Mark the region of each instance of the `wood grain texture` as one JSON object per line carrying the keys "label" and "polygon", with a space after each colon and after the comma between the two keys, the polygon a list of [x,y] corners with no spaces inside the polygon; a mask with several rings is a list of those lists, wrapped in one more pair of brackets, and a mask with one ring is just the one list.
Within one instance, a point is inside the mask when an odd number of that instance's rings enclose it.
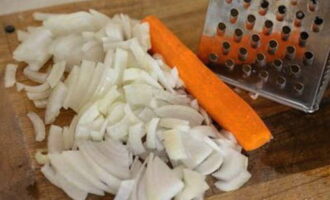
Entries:
{"label": "wood grain texture", "polygon": [[[249,102],[263,118],[275,137],[271,142],[260,149],[249,153],[249,169],[254,177],[240,190],[224,194],[213,187],[206,193],[210,200],[226,199],[231,200],[256,200],[260,199],[275,200],[299,200],[303,199],[314,200],[330,199],[330,93],[328,89],[320,110],[314,114],[305,114],[262,98],[252,101],[245,92],[240,95]],[[0,118],[0,175],[1,179],[0,188],[0,199],[67,199],[66,195],[60,190],[53,186],[42,176],[34,159],[36,149],[45,147],[45,142],[39,143],[35,142],[32,127],[26,116],[27,110],[32,110],[43,116],[43,111],[34,108],[23,93],[16,92],[14,88],[8,89],[3,89],[3,71],[5,64],[12,61],[11,54],[17,45],[16,34],[4,34],[3,27],[9,23],[20,29],[39,24],[32,19],[32,11],[28,11],[0,17],[0,82],[0,107],[2,114]],[[109,15],[122,12],[136,18],[140,18],[152,14],[161,18],[178,37],[193,50],[197,49],[208,1],[204,0],[111,0],[97,0],[92,1],[76,3],[41,9],[37,11],[60,13],[71,12],[93,8]],[[63,125],[67,124],[72,117],[73,112],[65,111],[54,124]],[[17,79],[22,82],[29,83],[22,75],[23,64],[20,64]],[[110,197],[103,197],[89,196],[89,199],[110,199]],[[208,178],[210,183],[214,182],[213,178]]]}

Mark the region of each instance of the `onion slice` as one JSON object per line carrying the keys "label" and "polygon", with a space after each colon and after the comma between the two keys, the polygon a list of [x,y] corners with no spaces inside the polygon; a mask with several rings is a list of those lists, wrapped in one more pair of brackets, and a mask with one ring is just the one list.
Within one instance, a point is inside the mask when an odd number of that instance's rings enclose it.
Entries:
{"label": "onion slice", "polygon": [[32,123],[35,133],[35,140],[39,142],[44,140],[46,136],[45,129],[45,125],[41,118],[34,112],[29,112],[27,115],[28,119],[29,118]]}
{"label": "onion slice", "polygon": [[16,73],[18,66],[14,64],[8,64],[6,67],[5,71],[4,84],[5,88],[13,87],[15,85],[16,81]]}
{"label": "onion slice", "polygon": [[54,88],[60,80],[63,75],[64,71],[65,71],[66,63],[67,62],[64,61],[57,63],[54,65],[53,66],[50,72],[50,73],[47,78],[47,81],[52,88]]}
{"label": "onion slice", "polygon": [[48,152],[51,153],[58,153],[62,152],[63,148],[63,135],[62,128],[58,126],[52,125],[50,127],[48,138],[48,144],[47,142],[48,148]]}
{"label": "onion slice", "polygon": [[67,89],[63,82],[59,82],[50,95],[47,105],[45,115],[45,123],[48,124],[49,124],[55,121],[56,117],[60,114],[60,109],[62,108],[64,100],[67,94]]}
{"label": "onion slice", "polygon": [[243,170],[234,178],[228,181],[222,181],[220,180],[215,183],[215,186],[220,190],[227,192],[231,191],[236,190],[242,186],[251,178],[251,174],[246,170]]}
{"label": "onion slice", "polygon": [[40,83],[44,83],[46,80],[48,75],[47,73],[37,72],[32,70],[27,67],[23,70],[23,74],[29,79],[35,82]]}

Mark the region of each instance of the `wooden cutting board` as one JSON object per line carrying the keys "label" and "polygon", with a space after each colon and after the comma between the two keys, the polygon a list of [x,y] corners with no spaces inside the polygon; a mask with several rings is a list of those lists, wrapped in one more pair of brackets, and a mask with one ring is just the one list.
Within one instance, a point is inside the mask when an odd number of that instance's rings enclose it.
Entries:
{"label": "wooden cutting board", "polygon": [[[251,100],[245,93],[240,93],[257,111],[263,118],[273,133],[274,139],[262,148],[253,152],[249,152],[249,169],[253,176],[249,182],[237,192],[223,193],[213,187],[206,193],[209,200],[223,199],[242,200],[270,199],[289,200],[309,200],[330,199],[330,93],[328,89],[320,110],[314,114],[306,114],[261,98],[255,101]],[[23,93],[16,92],[15,88],[3,89],[3,73],[6,63],[12,62],[11,54],[17,45],[16,33],[6,34],[2,29],[9,24],[13,25],[18,29],[39,24],[32,19],[32,10],[0,17],[0,99],[0,181],[0,199],[8,200],[23,199],[67,199],[66,195],[60,190],[50,184],[40,173],[40,166],[34,161],[34,154],[37,149],[45,147],[46,143],[35,143],[32,127],[25,114],[30,110],[36,111],[43,117],[43,111],[34,108]],[[207,6],[208,0],[110,0],[96,0],[94,1],[82,2],[41,9],[37,11],[60,13],[78,11],[92,8],[109,15],[122,12],[136,18],[140,18],[152,14],[162,19],[184,43],[194,50],[197,48]],[[55,124],[61,125],[68,124],[73,112],[67,111],[59,117]],[[27,80],[21,75],[24,65],[20,64],[19,71],[17,79],[23,82]],[[90,195],[89,199],[111,199],[110,195],[103,198]],[[214,182],[213,178],[208,178],[210,183]]]}

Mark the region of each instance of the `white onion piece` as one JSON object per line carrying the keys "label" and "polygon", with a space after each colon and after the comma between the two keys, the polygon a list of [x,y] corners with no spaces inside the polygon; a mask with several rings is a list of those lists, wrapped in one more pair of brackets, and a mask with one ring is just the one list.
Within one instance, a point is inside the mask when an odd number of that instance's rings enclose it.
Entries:
{"label": "white onion piece", "polygon": [[196,110],[199,110],[199,105],[197,99],[194,99],[194,100],[190,102],[190,106]]}
{"label": "white onion piece", "polygon": [[101,113],[103,114],[107,114],[108,110],[108,109],[113,102],[118,98],[121,97],[121,93],[118,92],[117,87],[118,86],[113,86],[104,96],[103,98],[98,101],[98,107]]}
{"label": "white onion piece", "polygon": [[173,129],[177,129],[179,127],[184,127],[188,126],[189,129],[189,123],[188,121],[174,118],[162,118],[160,121],[159,126],[164,128]]}
{"label": "white onion piece", "polygon": [[16,82],[16,90],[19,92],[23,90],[26,86],[26,85],[22,83]]}
{"label": "white onion piece", "polygon": [[48,153],[60,153],[64,149],[63,142],[63,137],[62,128],[58,126],[52,125],[51,124],[49,131],[47,146],[48,150]]}
{"label": "white onion piece", "polygon": [[99,28],[100,28],[106,25],[106,23],[110,21],[111,20],[110,17],[109,17],[106,15],[93,9],[89,9],[89,13],[93,16],[95,21]]}
{"label": "white onion piece", "polygon": [[40,93],[45,91],[49,89],[50,87],[48,83],[46,82],[40,85],[34,86],[32,86],[24,85],[24,89],[28,92]]}
{"label": "white onion piece", "polygon": [[110,125],[112,125],[120,121],[123,117],[125,113],[124,110],[125,104],[120,102],[116,102],[118,103],[114,103],[110,108],[109,106],[108,115],[110,117],[109,122]]}
{"label": "white onion piece", "polygon": [[125,40],[124,39],[124,37],[122,27],[120,24],[116,23],[110,21],[110,22],[105,25],[104,29],[107,36],[107,41],[116,42]]}
{"label": "white onion piece", "polygon": [[84,191],[98,195],[104,195],[103,191],[93,186],[88,180],[83,177],[71,166],[63,159],[61,154],[49,154],[49,157],[51,165],[55,168],[56,172],[63,176],[64,177],[72,184]]}
{"label": "white onion piece", "polygon": [[220,180],[215,183],[215,186],[220,190],[227,192],[236,190],[243,186],[251,177],[251,174],[246,170],[244,170],[234,178],[228,181],[222,181]]}
{"label": "white onion piece", "polygon": [[149,105],[150,102],[152,98],[152,89],[149,85],[138,83],[133,83],[135,84],[131,84],[124,86],[125,96],[128,103],[132,105]]}
{"label": "white onion piece", "polygon": [[129,153],[127,146],[126,146],[119,142],[112,140],[108,140],[97,144],[96,146],[101,153],[106,156],[111,158],[115,163],[123,168],[129,168],[132,162],[132,156],[130,151]]}
{"label": "white onion piece", "polygon": [[130,105],[128,104],[126,104],[124,108],[124,111],[126,116],[131,124],[137,123],[141,121],[139,119],[132,110]]}
{"label": "white onion piece", "polygon": [[27,95],[28,99],[33,100],[38,100],[47,99],[49,96],[51,91],[49,90],[44,91],[39,93],[30,92],[27,92]]}
{"label": "white onion piece", "polygon": [[119,189],[114,199],[115,200],[128,200],[131,194],[134,189],[136,182],[136,180],[124,180],[126,181],[122,181]]}
{"label": "white onion piece", "polygon": [[181,179],[183,178],[183,171],[185,168],[185,166],[181,165],[176,166],[173,170],[172,170],[180,180]]}
{"label": "white onion piece", "polygon": [[152,149],[156,149],[157,145],[157,141],[155,140],[158,140],[156,133],[158,124],[159,124],[160,119],[158,118],[153,118],[149,123],[147,126],[147,131],[146,144],[147,148]]}
{"label": "white onion piece", "polygon": [[121,49],[117,48],[115,52],[114,67],[115,73],[115,77],[112,83],[114,84],[118,84],[121,83],[123,77],[124,71],[127,65],[128,58],[128,54],[126,50]]}
{"label": "white onion piece", "polygon": [[42,99],[44,100],[34,100],[33,102],[35,107],[38,108],[42,109],[47,107],[48,101],[47,99]]}
{"label": "white onion piece", "polygon": [[46,81],[48,74],[46,73],[38,72],[31,70],[27,67],[23,70],[23,74],[29,79],[35,82],[40,83],[44,83]]}
{"label": "white onion piece", "polygon": [[242,147],[239,145],[227,139],[219,138],[221,139],[216,139],[215,141],[218,145],[219,147],[224,149],[229,148],[233,149],[240,153],[242,151]]}
{"label": "white onion piece", "polygon": [[59,82],[50,95],[48,101],[45,113],[45,123],[48,124],[49,124],[55,121],[56,117],[60,114],[60,109],[62,108],[64,100],[67,94],[67,89],[65,85],[61,82]]}
{"label": "white onion piece", "polygon": [[142,143],[142,138],[145,134],[143,123],[139,123],[134,125],[129,128],[128,145],[130,149],[130,150],[133,154],[134,155],[138,155],[143,153],[146,151]]}
{"label": "white onion piece", "polygon": [[74,185],[70,183],[63,177],[57,173],[52,168],[48,163],[41,168],[41,171],[46,178],[53,184],[60,188],[71,198],[75,200],[83,200],[87,198],[88,193],[80,189]]}
{"label": "white onion piece", "polygon": [[107,51],[104,59],[104,65],[108,67],[112,67],[113,66],[114,58],[114,51],[115,50],[111,49]]}
{"label": "white onion piece", "polygon": [[197,126],[201,124],[203,120],[203,117],[195,110],[187,106],[177,105],[170,105],[166,106],[162,106],[162,107],[156,109],[155,111],[157,115],[163,118],[175,118],[189,121],[189,124],[192,126]]}
{"label": "white onion piece", "polygon": [[5,71],[4,82],[5,89],[6,88],[13,87],[15,85],[16,81],[16,73],[18,66],[14,64],[7,64]]}
{"label": "white onion piece", "polygon": [[75,115],[72,120],[68,129],[66,131],[66,129],[64,126],[63,132],[64,148],[65,149],[67,150],[72,148],[74,145],[74,143],[75,129],[79,119],[77,115]]}
{"label": "white onion piece", "polygon": [[81,100],[79,106],[80,109],[89,101],[91,100],[96,89],[100,81],[100,76],[101,78],[104,69],[104,65],[100,63],[99,62],[96,66],[94,71],[92,75],[90,75],[91,77],[91,81],[89,84],[87,91],[82,95]]}
{"label": "white onion piece", "polygon": [[186,159],[187,157],[184,146],[182,140],[182,134],[180,131],[174,130],[167,130],[169,131],[164,131],[162,134],[164,139],[163,143],[165,147],[167,153],[170,159],[176,161],[182,159]]}
{"label": "white onion piece", "polygon": [[184,164],[186,166],[191,169],[195,168],[197,166],[205,160],[212,152],[213,151],[211,147],[204,142],[199,138],[193,136],[193,135],[186,134],[182,134],[183,138],[183,142],[186,153],[188,157],[187,159],[183,159],[182,161]]}
{"label": "white onion piece", "polygon": [[147,23],[139,23],[134,26],[132,30],[132,37],[136,37],[141,45],[145,51],[149,50],[151,48],[151,44],[149,30],[149,24]]}
{"label": "white onion piece", "polygon": [[120,121],[113,125],[112,126],[108,126],[106,130],[107,130],[107,134],[113,139],[118,141],[121,140],[125,140],[128,134],[128,127],[130,124],[130,122],[127,116],[126,116],[120,120]]}
{"label": "white onion piece", "polygon": [[108,172],[117,177],[123,179],[127,179],[130,175],[128,166],[127,168],[123,168],[123,167],[119,165],[111,159],[102,154],[100,151],[98,151],[95,145],[95,143],[87,141],[80,141],[79,145],[79,149],[82,151],[87,153],[94,161]]}
{"label": "white onion piece", "polygon": [[76,85],[78,81],[80,70],[80,68],[78,66],[74,66],[71,71],[66,80],[65,79],[65,83],[68,89],[67,95],[64,101],[63,106],[66,110],[68,108],[71,103],[71,102],[73,98],[75,88],[76,90]]}
{"label": "white onion piece", "polygon": [[185,185],[183,189],[175,198],[175,200],[191,200],[194,198],[199,196],[205,192],[209,187],[205,180],[205,176],[199,173],[188,169],[184,169],[183,172],[183,177]]}
{"label": "white onion piece", "polygon": [[119,189],[121,181],[116,177],[109,173],[103,168],[95,162],[93,158],[85,151],[81,151],[82,154],[91,168],[97,175],[100,180],[108,185],[110,189],[111,189],[116,192]]}
{"label": "white onion piece", "polygon": [[29,33],[25,31],[19,30],[17,30],[17,37],[18,41],[22,42],[28,38],[29,37]]}
{"label": "white onion piece", "polygon": [[142,120],[144,122],[148,122],[152,119],[156,117],[156,115],[150,108],[146,107],[138,114],[138,118]]}
{"label": "white onion piece", "polygon": [[114,21],[118,23],[122,26],[124,37],[124,39],[128,39],[132,37],[132,33],[131,26],[130,22],[131,20],[129,16],[121,13],[121,14],[116,15],[111,19]]}
{"label": "white onion piece", "polygon": [[52,88],[54,88],[60,80],[62,77],[64,73],[66,64],[65,61],[64,61],[54,64],[47,78],[47,81]]}
{"label": "white onion piece", "polygon": [[[148,162],[148,166],[146,171],[147,191],[147,199],[154,199],[167,200],[173,198],[177,193],[181,191],[184,186],[183,182],[179,179],[173,171],[161,160],[157,157],[155,157],[152,161]],[[156,181],[154,180],[162,180],[160,181],[154,182]]]}
{"label": "white onion piece", "polygon": [[78,112],[79,110],[79,106],[80,98],[83,96],[86,89],[89,85],[89,82],[90,76],[93,72],[95,67],[95,63],[90,61],[84,60],[83,60],[81,65],[80,70],[79,76],[75,86],[75,90],[73,90],[72,99],[70,99],[70,102],[69,107],[73,109],[74,111]]}
{"label": "white onion piece", "polygon": [[163,90],[154,89],[153,92],[154,96],[158,99],[163,100],[172,104],[189,105],[190,99],[185,95],[181,95],[173,94]]}
{"label": "white onion piece", "polygon": [[15,60],[25,62],[29,64],[29,68],[33,70],[38,71],[48,60],[51,56],[48,51],[53,37],[52,33],[48,30],[43,28],[37,28],[37,29],[30,33],[28,38],[27,38],[17,47],[13,53],[13,56]]}
{"label": "white onion piece", "polygon": [[50,51],[53,55],[53,59],[55,63],[65,61],[68,68],[66,69],[71,69],[72,66],[76,65],[80,65],[80,63],[82,59],[82,51],[81,49],[84,42],[84,41],[81,35],[75,34],[68,34],[70,35],[60,36],[62,37],[57,37],[52,44],[50,48]]}
{"label": "white onion piece", "polygon": [[113,191],[106,186],[105,184],[100,181],[94,171],[90,169],[89,165],[88,164],[82,154],[78,151],[66,151],[62,153],[63,157],[64,160],[72,167],[82,176],[97,188],[98,188],[107,192],[114,194],[114,191]]}
{"label": "white onion piece", "polygon": [[223,156],[218,152],[213,152],[209,157],[198,166],[195,170],[204,175],[208,175],[216,171],[216,170],[220,168],[220,167],[223,162]]}
{"label": "white onion piece", "polygon": [[144,70],[136,68],[129,68],[124,71],[123,81],[126,82],[132,81],[139,82],[143,82],[155,87],[158,88],[162,89],[162,86],[146,72]]}
{"label": "white onion piece", "polygon": [[136,156],[130,168],[131,174],[134,179],[138,174],[142,166],[142,162],[140,161],[138,156]]}
{"label": "white onion piece", "polygon": [[229,181],[236,177],[237,176],[244,170],[246,170],[248,161],[248,158],[240,153],[232,149],[226,148],[228,149],[224,149],[224,160],[222,165],[220,169],[212,175],[218,179],[225,181]]}
{"label": "white onion piece", "polygon": [[190,131],[191,134],[197,137],[201,137],[201,138],[206,136],[208,137],[217,138],[219,135],[219,133],[216,128],[209,126],[197,126],[193,128]]}
{"label": "white onion piece", "polygon": [[86,109],[85,111],[80,113],[79,125],[80,124],[85,125],[90,123],[96,119],[100,114],[98,107],[99,106],[95,103],[93,104]]}
{"label": "white onion piece", "polygon": [[204,118],[205,124],[209,126],[210,125],[212,124],[212,120],[206,111],[202,108],[200,108],[199,111]]}
{"label": "white onion piece", "polygon": [[35,158],[38,164],[43,165],[49,162],[49,159],[47,154],[45,153],[47,153],[47,149],[37,149],[36,153],[35,154]]}
{"label": "white onion piece", "polygon": [[63,35],[73,33],[77,33],[85,31],[95,31],[100,27],[98,27],[94,17],[89,13],[82,11],[78,12],[77,12],[69,14],[63,14],[55,15],[46,19],[43,23],[44,27],[48,29],[53,33],[56,35]]}
{"label": "white onion piece", "polygon": [[46,135],[45,130],[45,125],[41,118],[35,113],[33,112],[29,112],[27,115],[27,116],[30,120],[32,123],[35,133],[35,140],[39,142],[44,140]]}

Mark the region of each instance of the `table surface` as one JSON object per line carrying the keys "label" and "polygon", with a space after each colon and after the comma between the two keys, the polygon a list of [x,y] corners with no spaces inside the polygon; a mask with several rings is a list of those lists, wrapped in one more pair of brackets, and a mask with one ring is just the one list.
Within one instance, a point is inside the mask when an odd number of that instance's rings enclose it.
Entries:
{"label": "table surface", "polygon": [[[320,110],[313,114],[306,114],[272,102],[263,98],[252,100],[243,92],[239,94],[250,103],[260,115],[273,133],[274,138],[270,143],[255,151],[247,153],[249,157],[249,169],[253,176],[249,182],[237,192],[223,193],[212,187],[206,194],[209,200],[225,199],[230,200],[255,200],[259,199],[300,200],[304,199],[309,200],[330,199],[330,93],[328,89],[322,102]],[[34,135],[32,127],[25,114],[31,109],[43,116],[43,111],[35,109],[23,93],[16,92],[15,88],[4,89],[3,82],[4,67],[8,62],[12,62],[12,53],[18,43],[15,34],[5,34],[3,27],[11,23],[18,29],[22,29],[32,25],[39,25],[32,18],[33,11],[27,11],[0,17],[0,94],[0,108],[1,112],[0,119],[0,199],[67,199],[64,193],[49,183],[39,171],[40,167],[33,158],[36,149],[45,148],[46,142],[38,143],[34,141]],[[59,13],[70,12],[92,8],[109,15],[122,12],[136,18],[140,18],[152,14],[157,16],[187,45],[193,50],[197,49],[208,1],[204,0],[110,0],[99,0],[75,3],[40,9],[38,11]],[[66,110],[54,124],[66,125],[72,116],[72,112]],[[21,75],[25,64],[20,64],[17,79],[22,82],[28,81]],[[89,199],[101,199],[98,197],[89,195]],[[208,178],[209,183],[215,182],[212,178]]]}

